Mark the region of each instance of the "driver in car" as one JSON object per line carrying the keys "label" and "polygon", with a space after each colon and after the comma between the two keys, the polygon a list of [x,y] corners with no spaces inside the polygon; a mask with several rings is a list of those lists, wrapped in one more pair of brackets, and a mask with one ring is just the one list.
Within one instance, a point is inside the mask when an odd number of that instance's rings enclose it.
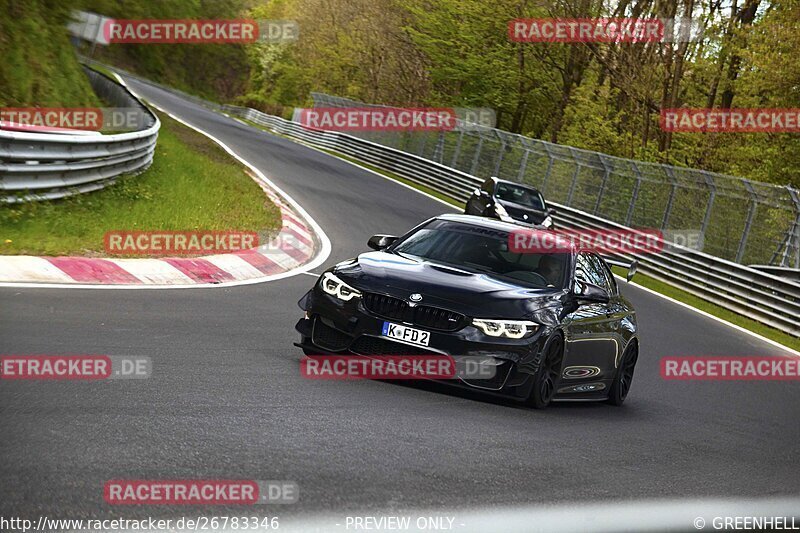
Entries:
{"label": "driver in car", "polygon": [[562,261],[554,255],[543,255],[540,260],[536,271],[540,275],[547,281],[549,287],[556,287],[561,283],[562,271]]}

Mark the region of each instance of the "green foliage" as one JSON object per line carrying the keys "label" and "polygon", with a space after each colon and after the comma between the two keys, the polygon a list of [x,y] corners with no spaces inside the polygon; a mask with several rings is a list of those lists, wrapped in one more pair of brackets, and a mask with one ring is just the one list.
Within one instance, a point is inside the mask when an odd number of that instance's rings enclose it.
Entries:
{"label": "green foliage", "polygon": [[[637,0],[630,2],[571,0],[554,4],[498,0],[167,0],[156,2],[141,0],[0,0],[0,6],[13,16],[0,19],[0,47],[5,63],[0,72],[0,104],[86,104],[96,102],[72,55],[63,26],[70,9],[79,8],[126,19],[237,18],[297,20],[301,29],[298,42],[239,45],[116,45],[96,48],[95,56],[156,80],[213,100],[249,106],[287,117],[292,107],[310,105],[310,92],[317,91],[374,103],[416,106],[469,106],[494,108],[500,129],[618,156],[698,168],[775,183],[800,185],[800,138],[794,133],[666,133],[658,126],[661,107],[800,107],[800,31],[800,12],[795,1],[750,0],[736,3],[699,3],[688,0]],[[517,18],[624,16],[662,17],[685,16],[687,8],[695,19],[708,23],[703,39],[682,43],[560,44],[511,42],[506,31],[509,20]]]}
{"label": "green foliage", "polygon": [[[154,80],[209,99],[219,101],[230,101],[243,92],[249,69],[244,45],[235,44],[114,44],[106,47],[96,46],[94,57],[132,71]],[[240,0],[83,0],[84,9],[114,18],[127,19],[232,19],[241,18],[244,2]],[[87,46],[83,53],[90,53]]]}
{"label": "green foliage", "polygon": [[0,106],[16,107],[33,106],[99,106],[99,101],[92,91],[87,79],[75,56],[66,27],[72,9],[80,7],[80,2],[73,0],[0,0],[0,62]]}

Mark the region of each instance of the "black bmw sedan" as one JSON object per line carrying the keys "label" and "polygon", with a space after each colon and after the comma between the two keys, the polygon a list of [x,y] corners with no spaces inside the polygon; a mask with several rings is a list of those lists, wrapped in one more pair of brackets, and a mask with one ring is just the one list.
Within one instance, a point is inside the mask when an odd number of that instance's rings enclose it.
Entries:
{"label": "black bmw sedan", "polygon": [[494,366],[493,377],[485,379],[459,379],[447,382],[526,402],[540,409],[554,400],[602,401],[621,406],[629,392],[638,355],[637,323],[633,307],[621,294],[608,264],[597,254],[573,249],[556,253],[512,252],[508,240],[520,226],[487,218],[464,215],[442,215],[424,222],[401,237],[374,235],[367,244],[375,250],[329,268],[298,304],[306,312],[295,327],[302,337],[297,345],[308,355],[349,354],[366,356],[387,355],[415,355],[474,356]]}

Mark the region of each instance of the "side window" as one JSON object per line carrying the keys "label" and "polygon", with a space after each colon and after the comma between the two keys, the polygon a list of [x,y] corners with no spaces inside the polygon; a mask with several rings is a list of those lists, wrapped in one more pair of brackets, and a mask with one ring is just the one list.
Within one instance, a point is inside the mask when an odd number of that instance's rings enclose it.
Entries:
{"label": "side window", "polygon": [[590,270],[590,265],[587,254],[583,253],[579,253],[576,258],[575,277],[577,280],[590,283],[594,283],[589,272]]}
{"label": "side window", "polygon": [[607,281],[599,262],[590,254],[582,252],[578,254],[576,265],[576,278],[608,289]]}
{"label": "side window", "polygon": [[603,260],[596,254],[591,254],[590,258],[598,274],[604,281],[598,285],[606,288],[612,296],[617,294],[617,286],[612,274]]}
{"label": "side window", "polygon": [[488,178],[488,179],[484,181],[481,187],[482,190],[491,195],[494,191],[494,181],[492,178]]}

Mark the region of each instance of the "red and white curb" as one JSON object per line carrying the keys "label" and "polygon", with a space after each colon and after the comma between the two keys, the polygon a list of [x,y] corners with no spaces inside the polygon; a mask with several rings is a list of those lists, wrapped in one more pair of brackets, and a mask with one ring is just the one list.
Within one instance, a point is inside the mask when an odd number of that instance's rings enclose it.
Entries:
{"label": "red and white curb", "polygon": [[306,272],[324,263],[330,254],[331,244],[323,230],[305,210],[287,194],[281,190],[258,169],[216,138],[159,107],[154,106],[174,119],[208,137],[251,170],[255,180],[270,199],[280,209],[282,221],[281,231],[267,243],[249,250],[194,258],[190,257],[131,259],[68,257],[0,256],[0,286],[72,288],[190,288],[232,286],[270,281]]}
{"label": "red and white curb", "polygon": [[283,226],[279,234],[265,244],[253,249],[223,254],[195,257],[115,259],[111,258],[10,256],[0,256],[0,282],[114,284],[182,285],[203,284],[217,284],[255,280],[260,281],[267,277],[289,272],[309,262],[313,257],[317,248],[314,234],[296,213],[264,185],[262,185],[270,198],[281,210]]}

